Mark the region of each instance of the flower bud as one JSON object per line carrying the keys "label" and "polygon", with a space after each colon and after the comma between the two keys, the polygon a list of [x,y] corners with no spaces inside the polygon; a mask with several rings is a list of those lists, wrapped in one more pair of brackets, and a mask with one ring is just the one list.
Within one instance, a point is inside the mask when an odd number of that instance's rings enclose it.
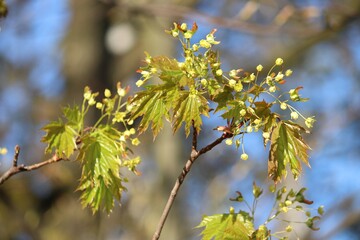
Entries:
{"label": "flower bud", "polygon": [[184,33],[184,38],[186,39],[190,39],[193,35],[194,34],[190,31],[188,31]]}
{"label": "flower bud", "polygon": [[202,80],[200,81],[203,86],[207,86],[208,83],[206,79],[202,78],[204,79],[200,79]]}
{"label": "flower bud", "polygon": [[216,72],[217,77],[218,76],[222,76],[223,72],[222,69],[218,69]]}
{"label": "flower bud", "polygon": [[292,75],[293,71],[291,69],[287,69],[289,70],[286,70],[285,75],[286,76],[288,77]]}
{"label": "flower bud", "polygon": [[236,80],[231,79],[229,80],[229,84],[232,88],[233,87],[236,85]]}
{"label": "flower bud", "polygon": [[131,143],[133,144],[131,145],[137,146],[141,143],[140,142],[138,138],[134,138],[135,139],[132,139]]}
{"label": "flower bud", "polygon": [[143,80],[139,80],[136,82],[136,86],[139,87],[143,85],[144,81]]}
{"label": "flower bud", "polygon": [[251,81],[254,81],[256,77],[254,73],[251,73],[250,78]]}
{"label": "flower bud", "polygon": [[211,47],[211,44],[207,41],[203,39],[202,40],[201,39],[199,43],[201,47],[206,48],[207,48],[207,49]]}
{"label": "flower bud", "polygon": [[135,134],[136,132],[137,131],[133,128],[132,127],[129,131],[131,135]]}
{"label": "flower bud", "polygon": [[283,79],[284,76],[280,71],[275,78],[275,81],[279,81]]}
{"label": "flower bud", "polygon": [[88,104],[91,106],[96,104],[96,102],[94,98],[95,97],[91,97],[88,101]]}
{"label": "flower bud", "polygon": [[242,153],[244,154],[241,154],[241,159],[245,161],[248,160],[248,155],[246,153]]}
{"label": "flower bud", "polygon": [[307,119],[306,117],[305,124],[308,128],[312,128],[314,123],[316,120],[312,117],[308,117]]}
{"label": "flower bud", "polygon": [[101,109],[103,105],[101,102],[97,102],[96,104],[96,108],[99,109]]}
{"label": "flower bud", "polygon": [[118,87],[117,92],[120,97],[124,97],[126,94],[126,93],[125,89],[121,88],[119,88]]}
{"label": "flower bud", "polygon": [[187,30],[187,24],[186,23],[182,23],[180,27],[182,31],[183,29],[183,31]]}
{"label": "flower bud", "polygon": [[234,89],[236,92],[239,92],[243,90],[243,86],[241,82],[239,82],[235,84]]}
{"label": "flower bud", "polygon": [[247,126],[246,131],[246,132],[251,133],[253,130],[252,126]]}
{"label": "flower bud", "polygon": [[232,139],[226,139],[225,143],[228,145],[232,145],[233,142]]}
{"label": "flower bud", "polygon": [[297,120],[298,118],[298,113],[296,112],[291,112],[291,116],[290,114],[291,118],[292,119]]}
{"label": "flower bud", "polygon": [[111,91],[109,89],[105,89],[104,93],[105,97],[109,98],[110,96],[111,98]]}
{"label": "flower bud", "polygon": [[279,66],[283,64],[283,62],[284,62],[282,58],[277,58],[275,62],[275,64]]}
{"label": "flower bud", "polygon": [[261,72],[263,68],[263,66],[262,65],[258,65],[256,68],[258,72]]}

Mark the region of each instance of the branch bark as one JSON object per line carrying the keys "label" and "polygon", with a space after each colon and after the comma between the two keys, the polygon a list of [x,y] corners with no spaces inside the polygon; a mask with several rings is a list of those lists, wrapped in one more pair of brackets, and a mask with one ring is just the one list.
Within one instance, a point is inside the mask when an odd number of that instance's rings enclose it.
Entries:
{"label": "branch bark", "polygon": [[47,165],[58,162],[64,160],[64,158],[61,158],[54,154],[53,157],[43,162],[27,166],[23,165],[25,164],[18,165],[18,159],[20,152],[20,147],[16,144],[14,154],[13,163],[12,167],[2,174],[0,178],[0,185],[1,185],[10,178],[15,175],[21,172],[23,172],[35,170]]}
{"label": "branch bark", "polygon": [[161,232],[174,201],[181,186],[186,176],[189,172],[193,164],[197,158],[209,151],[213,148],[219,144],[225,139],[232,137],[232,134],[224,132],[221,137],[218,138],[213,142],[204,147],[198,151],[196,150],[197,142],[197,133],[195,129],[193,131],[192,149],[190,155],[190,156],[177,179],[170,194],[167,202],[165,206],[157,227],[155,232],[151,240],[159,240]]}

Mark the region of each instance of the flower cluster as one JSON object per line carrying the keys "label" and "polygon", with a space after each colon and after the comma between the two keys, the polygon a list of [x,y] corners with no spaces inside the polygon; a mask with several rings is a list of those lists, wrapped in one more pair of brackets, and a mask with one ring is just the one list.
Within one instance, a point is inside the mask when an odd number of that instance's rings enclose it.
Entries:
{"label": "flower cluster", "polygon": [[[260,63],[252,72],[247,72],[240,68],[234,69],[226,72],[222,67],[218,52],[212,48],[221,42],[215,39],[216,29],[212,30],[206,37],[194,43],[190,42],[198,28],[195,22],[190,29],[187,24],[174,23],[173,28],[167,32],[179,40],[182,46],[184,59],[180,61],[163,56],[153,57],[146,53],[146,66],[140,68],[141,78],[135,83],[138,87],[142,86],[153,77],[159,78],[162,82],[156,85],[147,84],[146,90],[140,93],[140,97],[135,97],[138,101],[136,107],[141,109],[136,112],[135,116],[147,115],[142,125],[148,127],[152,122],[156,135],[162,124],[162,119],[157,117],[155,121],[149,117],[154,117],[153,112],[160,111],[161,115],[168,114],[169,110],[174,112],[172,121],[179,123],[185,122],[187,134],[194,118],[198,119],[196,123],[199,130],[202,122],[198,115],[209,116],[204,110],[209,108],[210,103],[215,106],[214,112],[222,112],[221,117],[227,121],[227,125],[217,129],[227,129],[232,137],[224,141],[228,145],[234,145],[242,150],[241,159],[245,160],[249,158],[244,147],[244,134],[254,132],[261,131],[264,145],[269,143],[276,145],[277,138],[273,137],[273,130],[284,127],[292,137],[297,138],[304,129],[292,121],[302,118],[307,128],[313,128],[315,117],[305,117],[290,104],[293,102],[306,101],[307,99],[301,97],[299,93],[300,87],[289,90],[288,94],[280,92],[281,87],[292,74],[292,70],[284,68],[284,60],[277,57],[269,71],[264,73],[264,67]],[[272,110],[277,106],[286,113],[285,117]],[[197,99],[197,103],[185,97],[183,96],[191,96]],[[264,94],[272,98],[271,102],[265,101]],[[151,114],[140,108],[145,107],[152,110]],[[156,107],[151,107],[148,102],[157,102]],[[291,124],[295,124],[296,131],[291,130]],[[120,115],[117,117],[121,120],[124,116]],[[177,129],[182,124],[175,124]],[[145,98],[146,94],[153,96]],[[176,120],[180,115],[182,120]],[[186,100],[186,104],[181,103]],[[190,110],[190,106],[194,108]],[[285,144],[282,140],[281,144]],[[294,148],[296,152],[300,152]]]}
{"label": "flower cluster", "polygon": [[[96,98],[100,94],[97,92],[93,93],[89,87],[85,87],[84,92],[84,99],[83,106],[84,112],[87,112],[90,106],[94,106],[101,111],[101,116],[95,124],[94,128],[100,125],[107,118],[107,124],[114,124],[121,123],[125,127],[125,131],[121,132],[120,141],[124,142],[130,138],[132,145],[136,146],[140,144],[138,137],[131,137],[136,134],[135,128],[128,129],[128,126],[131,126],[133,124],[133,120],[128,119],[129,111],[131,111],[131,105],[127,102],[122,103],[122,98],[129,92],[129,88],[122,88],[120,82],[117,85],[117,89],[116,94],[112,94],[111,89],[105,89],[103,93],[104,97],[101,101],[97,101]],[[87,102],[87,107],[85,106]]]}
{"label": "flower cluster", "polygon": [[[302,101],[303,102],[309,100],[300,96],[299,91],[303,87],[299,87],[289,90],[288,95],[289,93],[289,100],[279,99],[285,94],[279,94],[279,97],[273,94],[281,88],[278,86],[283,84],[287,81],[284,78],[290,77],[293,72],[291,69],[287,69],[284,74],[281,68],[279,71],[273,71],[278,67],[282,67],[285,61],[281,58],[277,58],[272,67],[265,78],[259,82],[259,75],[263,70],[263,66],[259,64],[256,68],[257,72],[249,73],[245,72],[241,69],[234,69],[228,72],[229,77],[223,76],[228,80],[227,85],[236,92],[241,92],[244,90],[244,86],[247,85],[249,90],[243,94],[247,101],[238,101],[238,106],[240,106],[239,114],[244,118],[250,114],[254,114],[256,107],[254,103],[261,93],[266,93],[275,99],[272,104],[279,104],[280,109],[285,110],[290,110],[290,118],[293,120],[297,120],[300,116],[304,121],[305,125],[308,129],[312,128],[315,122],[315,117],[304,117],[299,111],[289,104],[290,100],[294,102]],[[247,121],[242,124],[242,128],[239,132],[249,133],[255,131],[263,130],[263,134],[262,134],[265,144],[270,140],[271,134],[264,127],[267,123],[266,119],[262,119],[261,117],[256,117],[250,121]],[[255,87],[260,90],[253,97],[249,96],[251,86]],[[231,138],[226,141],[226,145],[232,145],[234,141]],[[237,148],[242,144],[242,136],[240,141],[235,141]],[[243,151],[242,159],[247,159],[247,154]]]}
{"label": "flower cluster", "polygon": [[[318,230],[314,223],[319,220],[324,213],[324,206],[317,207],[315,217],[314,214],[315,210],[307,207],[313,203],[313,202],[305,198],[304,192],[306,191],[306,188],[301,188],[298,192],[292,189],[289,192],[285,186],[277,190],[275,185],[270,185],[269,192],[275,195],[274,205],[270,212],[268,219],[255,230],[252,234],[252,239],[267,239],[273,237],[280,239],[289,239],[290,235],[298,235],[294,231],[294,224],[303,224],[313,230]],[[263,194],[263,189],[254,182],[252,191],[253,195],[253,203],[247,201],[241,193],[242,192],[237,191],[237,197],[229,199],[232,201],[243,202],[247,206],[249,213],[245,211],[240,211],[250,216],[249,220],[254,221],[257,204]],[[286,213],[291,211],[303,212],[305,221],[300,221],[294,222],[290,220],[286,220]],[[271,221],[277,221],[287,223],[283,230],[274,231],[274,232],[269,231],[268,226]],[[235,213],[235,209],[230,206],[230,213]]]}

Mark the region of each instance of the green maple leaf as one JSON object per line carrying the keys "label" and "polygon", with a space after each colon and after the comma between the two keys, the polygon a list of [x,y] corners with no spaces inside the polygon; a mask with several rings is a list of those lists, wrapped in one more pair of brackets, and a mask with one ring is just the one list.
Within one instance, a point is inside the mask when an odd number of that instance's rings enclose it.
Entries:
{"label": "green maple leaf", "polygon": [[305,142],[301,136],[301,133],[305,132],[305,129],[296,124],[289,121],[281,121],[276,124],[272,131],[271,138],[271,143],[269,155],[268,166],[268,172],[269,176],[277,183],[281,178],[281,177],[285,177],[287,173],[286,169],[286,165],[289,164],[293,175],[294,175],[295,180],[302,171],[301,161],[309,166],[308,155],[307,151],[311,149]]}
{"label": "green maple leaf", "polygon": [[102,204],[109,214],[114,205],[115,200],[120,201],[122,191],[126,189],[122,185],[123,180],[120,175],[121,159],[127,149],[123,142],[119,141],[121,134],[115,129],[108,126],[104,127],[100,127],[82,138],[82,146],[79,153],[78,158],[82,165],[82,175],[80,182],[79,190],[83,191],[81,197],[83,206],[90,206],[94,212],[98,211]]}
{"label": "green maple leaf", "polygon": [[[154,137],[159,133],[163,126],[163,117],[169,119],[169,103],[165,97],[171,98],[175,93],[171,94],[172,92],[166,90],[164,85],[164,89],[155,86],[147,88],[148,89],[137,94],[133,101],[135,104],[132,110],[132,114],[131,118],[135,119],[141,116],[143,116],[138,129],[140,133],[144,132],[148,128],[151,123]],[[165,87],[171,90],[172,85],[167,87]]]}
{"label": "green maple leaf", "polygon": [[239,103],[239,101],[233,100],[227,103],[228,110],[221,115],[224,119],[230,119],[235,118],[233,119],[239,120],[243,118],[243,116],[241,116],[240,111],[243,109],[245,109],[245,107],[244,105]]}
{"label": "green maple leaf", "polygon": [[78,189],[83,191],[81,198],[81,202],[83,206],[90,206],[93,212],[94,213],[100,209],[102,204],[109,215],[114,207],[114,199],[120,201],[121,197],[121,192],[127,189],[122,185],[122,180],[117,177],[111,172],[107,175],[113,179],[110,185],[102,176],[99,176],[97,180],[93,181],[89,179],[83,180],[79,188]]}
{"label": "green maple leaf", "polygon": [[218,214],[210,216],[205,216],[200,224],[195,228],[200,228],[204,227],[205,229],[201,232],[202,240],[221,240],[225,239],[228,240],[249,240],[251,235],[254,231],[253,224],[250,218],[246,214],[238,213],[231,213],[229,214]]}
{"label": "green maple leaf", "polygon": [[181,126],[184,121],[185,123],[185,132],[187,137],[190,133],[190,129],[192,125],[192,121],[197,132],[200,132],[202,123],[201,115],[208,116],[209,107],[206,98],[199,93],[192,93],[188,91],[182,91],[180,94],[175,107],[174,106],[173,125],[173,131],[176,132]]}
{"label": "green maple leaf", "polygon": [[55,153],[60,157],[69,157],[73,153],[76,148],[76,138],[78,135],[74,128],[68,124],[64,124],[60,119],[58,121],[54,122],[48,124],[42,128],[46,133],[40,141],[47,143],[47,148],[46,146],[45,152],[50,153],[55,149]]}

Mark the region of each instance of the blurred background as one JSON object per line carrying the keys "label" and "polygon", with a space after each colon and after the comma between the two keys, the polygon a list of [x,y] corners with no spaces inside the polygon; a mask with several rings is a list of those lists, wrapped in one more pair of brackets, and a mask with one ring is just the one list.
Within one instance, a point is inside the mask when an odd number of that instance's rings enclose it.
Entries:
{"label": "blurred background", "polygon": [[[307,197],[315,201],[314,206],[324,205],[327,212],[319,224],[320,231],[312,232],[300,225],[295,229],[299,239],[322,239],[351,240],[360,239],[360,64],[360,0],[216,0],[74,0],[63,1],[49,0],[8,0],[9,15],[0,21],[0,145],[9,149],[8,155],[0,156],[0,174],[11,166],[14,145],[21,145],[20,162],[28,165],[45,160],[41,127],[51,120],[58,118],[61,106],[81,103],[83,87],[88,85],[97,92],[107,88],[114,89],[118,80],[136,90],[135,82],[140,78],[135,71],[143,64],[144,50],[153,55],[168,55],[180,59],[178,42],[163,31],[172,27],[173,22],[197,23],[200,29],[194,40],[204,36],[214,28],[218,29],[216,36],[222,43],[219,47],[224,69],[243,68],[252,72],[259,63],[268,70],[278,56],[285,60],[285,67],[295,71],[284,87],[284,91],[300,85],[304,87],[301,95],[312,100],[298,107],[307,116],[316,115],[317,121],[311,134],[306,137],[313,149],[310,154],[312,169],[306,169],[298,183],[288,179],[285,183],[297,189],[304,185],[308,188]],[[109,217],[104,213],[92,214],[89,209],[82,209],[76,189],[80,175],[79,164],[75,162],[60,162],[32,172],[16,175],[0,187],[0,239],[26,240],[31,239],[54,239],[58,240],[79,239],[150,239],[172,187],[190,151],[190,139],[186,139],[183,132],[172,135],[168,125],[153,143],[151,134],[142,135],[140,147],[133,150],[142,156],[141,177],[129,175],[128,191],[124,195],[121,205]],[[238,190],[251,199],[252,181],[265,188],[270,183],[267,179],[267,155],[259,135],[245,136],[246,150],[250,157],[247,162],[239,160],[241,152],[224,144],[198,159],[183,185],[164,228],[162,239],[199,239],[200,229],[193,229],[201,220],[202,216],[226,212],[232,204],[237,211],[245,206],[228,201]],[[215,117],[215,121],[206,119],[199,145],[204,146],[220,135],[211,129],[223,123]],[[265,195],[260,203],[265,207],[259,210],[259,225],[269,211],[273,199]],[[289,239],[297,239],[295,234]]]}

